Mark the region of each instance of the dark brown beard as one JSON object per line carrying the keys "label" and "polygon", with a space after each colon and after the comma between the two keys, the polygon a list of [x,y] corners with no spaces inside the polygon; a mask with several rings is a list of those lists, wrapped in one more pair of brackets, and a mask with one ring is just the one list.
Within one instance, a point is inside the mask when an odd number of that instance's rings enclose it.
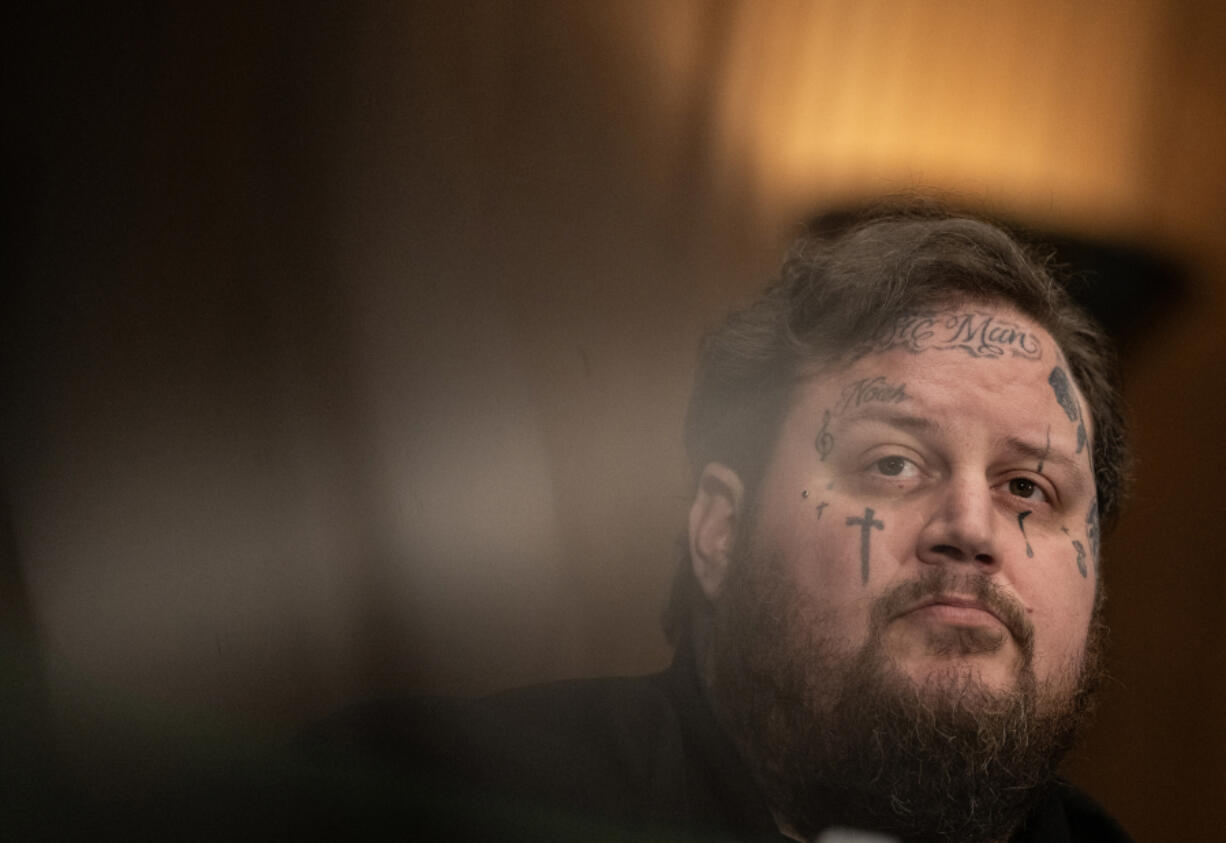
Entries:
{"label": "dark brown beard", "polygon": [[[757,777],[773,810],[806,840],[832,825],[886,832],[909,841],[986,841],[1007,839],[1044,792],[1085,717],[1100,675],[1103,628],[1096,612],[1079,674],[1047,687],[1036,682],[1033,667],[1033,632],[1016,602],[995,590],[985,576],[954,575],[939,568],[879,599],[873,609],[869,641],[854,655],[839,651],[839,631],[829,628],[775,559],[754,559],[748,553],[735,561],[731,577],[715,607],[704,664],[713,707]],[[940,674],[919,685],[892,664],[883,649],[883,629],[898,607],[943,590],[977,594],[1002,617],[1021,654],[1016,686],[1006,691],[990,690],[969,670]],[[997,632],[996,640],[952,637],[943,644],[969,653],[1004,644]]]}

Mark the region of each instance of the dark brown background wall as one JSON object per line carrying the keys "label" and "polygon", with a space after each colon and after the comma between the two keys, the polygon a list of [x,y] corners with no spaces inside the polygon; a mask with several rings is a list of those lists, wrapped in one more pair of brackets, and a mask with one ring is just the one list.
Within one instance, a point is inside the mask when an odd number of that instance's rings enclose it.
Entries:
{"label": "dark brown background wall", "polygon": [[1184,285],[1173,309],[1149,320],[1125,358],[1139,457],[1135,503],[1107,547],[1115,677],[1073,770],[1142,839],[1209,839],[1220,826],[1226,740],[1220,596],[1224,592],[1222,333],[1226,323],[1226,75],[1219,57],[1226,16],[1216,2],[1069,3],[634,2],[533,2],[294,5],[186,11],[149,3],[117,13],[62,6],[27,14],[8,35],[10,289],[5,310],[3,489],[11,531],[4,579],[6,611],[30,641],[54,730],[68,755],[92,755],[111,720],[155,733],[253,734],[288,731],[346,702],[385,689],[473,693],[560,676],[653,671],[669,658],[658,624],[687,500],[679,432],[698,336],[769,277],[797,223],[816,211],[881,193],[931,186],[1040,230],[1149,249],[1183,268]]}

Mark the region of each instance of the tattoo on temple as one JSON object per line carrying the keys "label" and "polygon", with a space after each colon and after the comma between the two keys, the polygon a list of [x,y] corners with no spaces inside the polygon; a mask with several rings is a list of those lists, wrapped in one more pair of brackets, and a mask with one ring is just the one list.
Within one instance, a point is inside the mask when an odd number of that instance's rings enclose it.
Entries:
{"label": "tattoo on temple", "polygon": [[1076,453],[1081,453],[1087,442],[1087,436],[1082,414],[1073,392],[1070,381],[1063,368],[1058,366],[1053,368],[1049,376],[1048,381],[1052,388],[1059,403],[1069,420],[1077,423],[1077,444]]}
{"label": "tattoo on temple", "polygon": [[1046,433],[1046,442],[1043,453],[1039,460],[1038,465],[1036,469],[1036,473],[1042,473],[1045,462],[1050,453],[1051,445],[1051,428],[1049,424]]}
{"label": "tattoo on temple", "polygon": [[1019,527],[1026,542],[1026,552],[1028,558],[1033,558],[1033,551],[1031,546],[1025,533],[1024,522],[1025,518],[1033,513],[1028,510],[1018,514],[1017,519]]}
{"label": "tattoo on temple", "polygon": [[959,313],[910,313],[881,328],[868,341],[853,348],[850,355],[853,359],[894,348],[902,348],[912,353],[919,353],[929,350],[949,350],[960,349],[977,358],[999,358],[1008,353],[1014,356],[1035,360],[1042,359],[1042,349],[1039,338],[1015,322],[999,319],[993,314],[981,312],[963,312]]}
{"label": "tattoo on temple", "polygon": [[1076,562],[1079,572],[1083,578],[1087,578],[1087,570],[1085,562],[1086,553],[1084,547],[1081,542],[1073,539],[1072,543],[1077,554]]}
{"label": "tattoo on temple", "polygon": [[824,501],[817,505],[816,509],[818,516],[818,520],[821,520],[824,510],[829,504],[825,501]]}
{"label": "tattoo on temple", "polygon": [[1073,546],[1077,553],[1077,567],[1084,579],[1087,575],[1087,571],[1085,563],[1085,557],[1086,555],[1084,545],[1079,541],[1071,538],[1071,534],[1067,526],[1062,525],[1061,529],[1064,534],[1070,537]]}
{"label": "tattoo on temple", "polygon": [[830,411],[824,411],[822,424],[817,436],[815,443],[816,448],[820,456],[820,460],[824,462],[832,451],[834,446],[834,438],[828,431],[828,427],[831,416]]}
{"label": "tattoo on temple", "polygon": [[1097,574],[1098,570],[1100,547],[1100,528],[1097,496],[1091,503],[1085,519],[1086,534]]}
{"label": "tattoo on temple", "polygon": [[872,529],[883,530],[884,526],[882,521],[874,519],[874,509],[866,508],[864,517],[848,517],[845,522],[849,526],[861,526],[861,562],[862,584],[867,584],[869,576],[870,540]]}

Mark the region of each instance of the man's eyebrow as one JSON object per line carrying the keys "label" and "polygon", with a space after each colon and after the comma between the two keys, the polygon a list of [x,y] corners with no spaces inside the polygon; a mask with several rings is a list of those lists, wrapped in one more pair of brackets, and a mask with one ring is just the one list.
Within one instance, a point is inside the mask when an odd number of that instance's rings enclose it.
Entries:
{"label": "man's eyebrow", "polygon": [[837,420],[840,425],[849,425],[869,421],[873,421],[913,432],[923,432],[937,429],[941,426],[932,419],[890,409],[887,407],[871,405],[854,410]]}
{"label": "man's eyebrow", "polygon": [[1006,437],[1003,441],[1004,447],[1019,456],[1032,458],[1040,462],[1050,462],[1065,465],[1072,464],[1073,460],[1065,454],[1052,451],[1049,445],[1042,446],[1014,437]]}
{"label": "man's eyebrow", "polygon": [[1053,464],[1072,473],[1080,480],[1087,479],[1084,465],[1082,461],[1063,451],[1053,449],[1048,445],[1042,446],[1014,437],[1007,437],[1002,440],[1003,447],[1020,457],[1035,459],[1040,464]]}

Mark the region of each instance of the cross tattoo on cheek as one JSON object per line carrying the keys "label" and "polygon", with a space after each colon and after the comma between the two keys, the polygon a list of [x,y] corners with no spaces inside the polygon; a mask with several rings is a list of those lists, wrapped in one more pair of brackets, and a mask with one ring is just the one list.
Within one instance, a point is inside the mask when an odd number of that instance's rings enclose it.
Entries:
{"label": "cross tattoo on cheek", "polygon": [[861,562],[862,584],[866,585],[869,577],[870,539],[872,529],[883,530],[884,524],[879,520],[874,520],[874,509],[866,508],[863,518],[853,517],[848,517],[845,523],[849,526],[861,526]]}

